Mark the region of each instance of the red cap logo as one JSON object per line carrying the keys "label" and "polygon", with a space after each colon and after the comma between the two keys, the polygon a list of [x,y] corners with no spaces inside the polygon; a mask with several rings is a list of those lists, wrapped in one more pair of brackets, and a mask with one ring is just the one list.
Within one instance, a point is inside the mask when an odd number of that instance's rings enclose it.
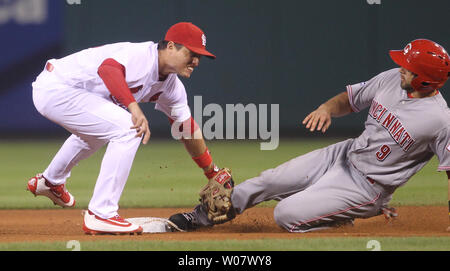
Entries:
{"label": "red cap logo", "polygon": [[167,41],[172,41],[176,43],[181,44],[193,52],[197,54],[206,56],[211,58],[215,58],[217,57],[206,50],[206,36],[202,30],[193,24],[189,22],[180,22],[170,27],[166,34],[165,39]]}

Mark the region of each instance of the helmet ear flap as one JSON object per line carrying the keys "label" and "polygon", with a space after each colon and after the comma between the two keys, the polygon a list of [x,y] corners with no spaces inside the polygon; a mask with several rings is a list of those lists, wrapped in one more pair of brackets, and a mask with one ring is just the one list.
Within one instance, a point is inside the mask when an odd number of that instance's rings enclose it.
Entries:
{"label": "helmet ear flap", "polygon": [[442,87],[441,84],[442,86],[444,82],[441,83],[437,82],[430,81],[423,77],[424,76],[416,75],[416,77],[412,80],[411,84],[414,89],[420,91],[431,91],[436,89]]}

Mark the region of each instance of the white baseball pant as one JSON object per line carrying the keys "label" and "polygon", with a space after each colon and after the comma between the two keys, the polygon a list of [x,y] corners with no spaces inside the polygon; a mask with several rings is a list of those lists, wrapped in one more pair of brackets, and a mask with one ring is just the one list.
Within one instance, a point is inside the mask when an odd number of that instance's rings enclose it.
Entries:
{"label": "white baseball pant", "polygon": [[52,184],[60,184],[65,183],[73,167],[80,161],[89,157],[104,145],[108,145],[102,161],[94,192],[89,204],[89,210],[98,216],[105,219],[110,218],[118,214],[118,203],[129,175],[135,155],[140,144],[141,138],[136,136],[136,130],[130,129],[132,125],[131,114],[127,111],[103,97],[98,96],[86,90],[64,84],[53,74],[44,70],[33,84],[33,101],[36,108],[43,116],[67,129],[72,134],[65,142],[43,174]]}

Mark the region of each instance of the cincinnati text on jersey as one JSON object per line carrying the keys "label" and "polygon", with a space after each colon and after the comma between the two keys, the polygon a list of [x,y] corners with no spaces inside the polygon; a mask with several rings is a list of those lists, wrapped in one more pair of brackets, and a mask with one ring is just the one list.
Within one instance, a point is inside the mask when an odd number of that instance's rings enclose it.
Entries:
{"label": "cincinnati text on jersey", "polygon": [[369,115],[386,129],[394,140],[404,151],[408,151],[415,141],[410,133],[406,129],[398,118],[384,106],[378,102],[374,99],[369,110]]}

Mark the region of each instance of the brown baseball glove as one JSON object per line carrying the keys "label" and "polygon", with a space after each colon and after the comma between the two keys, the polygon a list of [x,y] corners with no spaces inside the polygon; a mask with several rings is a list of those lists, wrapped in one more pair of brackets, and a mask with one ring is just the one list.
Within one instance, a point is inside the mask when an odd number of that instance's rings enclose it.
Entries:
{"label": "brown baseball glove", "polygon": [[231,173],[231,170],[227,168],[222,169],[218,170],[217,174],[213,177],[209,179],[208,183],[203,187],[199,194],[201,203],[203,204],[208,212],[208,217],[213,223],[218,224],[223,223],[231,219],[235,216],[231,201],[231,194],[233,190],[234,184]]}

